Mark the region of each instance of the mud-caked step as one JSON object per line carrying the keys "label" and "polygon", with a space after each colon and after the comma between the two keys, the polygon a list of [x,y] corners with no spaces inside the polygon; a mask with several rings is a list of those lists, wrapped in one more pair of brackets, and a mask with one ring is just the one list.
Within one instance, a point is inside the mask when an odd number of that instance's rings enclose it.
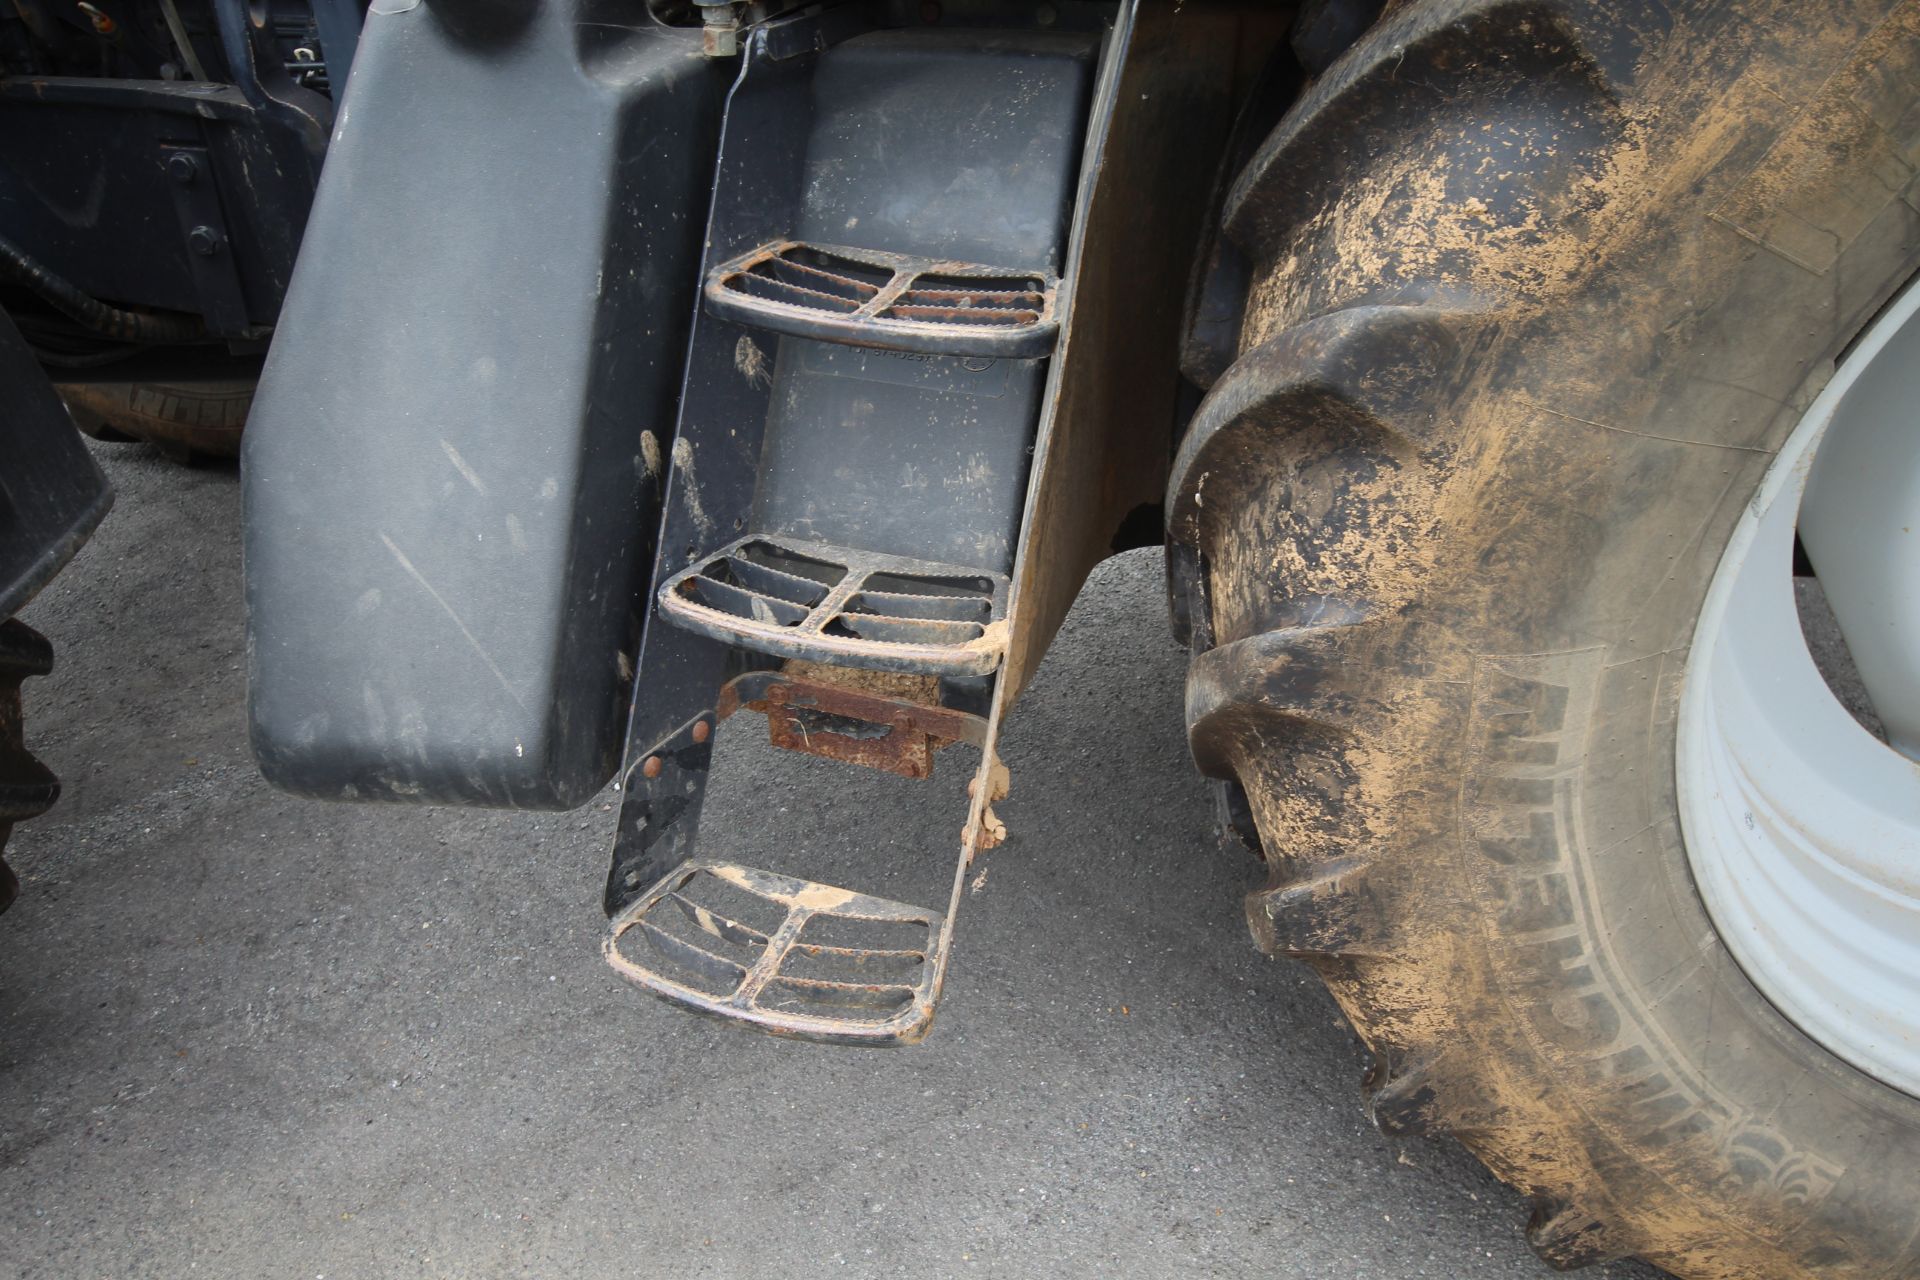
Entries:
{"label": "mud-caked step", "polygon": [[738,540],[671,578],[660,592],[661,612],[678,626],[739,647],[773,655],[870,669],[976,677],[997,669],[1005,648],[1006,576],[970,567],[935,563],[755,534]]}
{"label": "mud-caked step", "polygon": [[611,920],[604,951],[611,966],[634,984],[669,1001],[773,1033],[836,1043],[884,1045],[915,1043],[930,1027],[945,946],[943,913],[734,864],[695,860],[681,865]]}
{"label": "mud-caked step", "polygon": [[783,240],[769,243],[722,263],[710,273],[705,290],[707,309],[716,317],[806,338],[937,355],[1035,359],[1051,354],[1057,331],[1054,307],[1059,278],[1051,270],[1000,267],[872,250]]}

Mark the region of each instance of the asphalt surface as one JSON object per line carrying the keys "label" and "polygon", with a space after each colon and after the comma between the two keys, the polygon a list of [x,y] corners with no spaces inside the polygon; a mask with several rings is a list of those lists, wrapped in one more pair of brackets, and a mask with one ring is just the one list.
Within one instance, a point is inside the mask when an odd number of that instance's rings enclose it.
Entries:
{"label": "asphalt surface", "polygon": [[[22,615],[57,645],[59,670],[28,686],[29,740],[67,786],[54,812],[17,830],[9,854],[25,890],[0,925],[0,1275],[26,1277],[727,1276],[1546,1277],[1520,1235],[1526,1207],[1455,1144],[1378,1136],[1358,1104],[1364,1053],[1308,970],[1256,954],[1239,917],[1252,859],[1221,843],[1180,729],[1182,654],[1167,638],[1157,553],[1129,554],[1098,571],[1005,735],[1014,793],[999,809],[1014,834],[965,905],[941,1019],[925,1046],[891,1052],[822,1048],[761,1038],[685,1015],[623,985],[599,958],[600,897],[615,797],[561,815],[328,805],[281,795],[258,778],[245,747],[238,479],[230,470],[182,470],[128,444],[97,448],[120,492],[116,511],[81,557]],[[738,860],[933,903],[955,844],[967,762],[945,760],[931,783],[915,784],[772,751],[744,715],[725,729],[702,841]],[[1590,1275],[1655,1280],[1654,1269],[1621,1263]]]}

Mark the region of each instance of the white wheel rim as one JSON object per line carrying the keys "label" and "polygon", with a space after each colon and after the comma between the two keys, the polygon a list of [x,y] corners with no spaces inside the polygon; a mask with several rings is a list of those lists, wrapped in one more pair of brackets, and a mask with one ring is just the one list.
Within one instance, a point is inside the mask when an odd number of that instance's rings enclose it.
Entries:
{"label": "white wheel rim", "polygon": [[1677,766],[1681,821],[1690,863],[1716,930],[1749,978],[1799,1028],[1844,1061],[1896,1088],[1920,1096],[1920,767],[1863,728],[1833,696],[1807,648],[1794,599],[1790,560],[1797,523],[1824,585],[1832,572],[1831,602],[1877,710],[1884,710],[1894,743],[1913,742],[1909,710],[1920,708],[1920,576],[1920,287],[1910,288],[1862,336],[1786,443],[1742,516],[1712,583],[1695,634],[1681,706]]}

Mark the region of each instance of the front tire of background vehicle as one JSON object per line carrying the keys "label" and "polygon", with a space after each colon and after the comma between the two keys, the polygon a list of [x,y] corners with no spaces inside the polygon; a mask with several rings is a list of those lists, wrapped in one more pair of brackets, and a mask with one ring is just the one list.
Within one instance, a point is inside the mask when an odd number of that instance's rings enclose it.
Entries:
{"label": "front tire of background vehicle", "polygon": [[1389,1133],[1453,1134],[1535,1202],[1531,1243],[1559,1267],[1637,1254],[1687,1279],[1920,1276],[1920,1100],[1861,1073],[1798,1031],[1750,982],[1714,929],[1690,872],[1676,793],[1675,746],[1683,677],[1703,599],[1741,512],[1843,352],[1920,265],[1920,4],[1619,5],[1592,0],[1457,0],[1396,7],[1308,89],[1231,188],[1222,232],[1253,266],[1237,356],[1197,412],[1177,461],[1167,509],[1176,610],[1192,632],[1189,738],[1201,769],[1243,790],[1267,857],[1270,883],[1247,902],[1257,940],[1318,970],[1375,1055],[1368,1106]]}
{"label": "front tire of background vehicle", "polygon": [[[4,853],[14,825],[45,812],[59,796],[59,783],[52,773],[26,749],[20,684],[26,678],[46,674],[52,669],[53,651],[46,639],[16,619],[0,620],[0,855]],[[21,887],[15,874],[0,856],[0,913],[12,905]]]}
{"label": "front tire of background vehicle", "polygon": [[65,383],[57,388],[78,428],[89,437],[111,442],[147,441],[175,460],[191,462],[204,459],[237,457],[255,386],[253,377],[208,379],[173,383]]}

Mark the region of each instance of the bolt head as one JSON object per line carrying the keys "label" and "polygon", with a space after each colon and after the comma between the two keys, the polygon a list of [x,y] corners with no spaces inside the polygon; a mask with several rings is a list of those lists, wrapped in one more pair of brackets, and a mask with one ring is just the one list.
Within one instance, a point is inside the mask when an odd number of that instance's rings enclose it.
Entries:
{"label": "bolt head", "polygon": [[175,153],[167,160],[167,169],[170,176],[181,185],[191,185],[198,176],[198,165],[194,157],[183,153]]}
{"label": "bolt head", "polygon": [[197,226],[188,233],[188,243],[191,250],[197,255],[207,257],[213,256],[219,252],[222,242],[220,234],[211,227]]}

